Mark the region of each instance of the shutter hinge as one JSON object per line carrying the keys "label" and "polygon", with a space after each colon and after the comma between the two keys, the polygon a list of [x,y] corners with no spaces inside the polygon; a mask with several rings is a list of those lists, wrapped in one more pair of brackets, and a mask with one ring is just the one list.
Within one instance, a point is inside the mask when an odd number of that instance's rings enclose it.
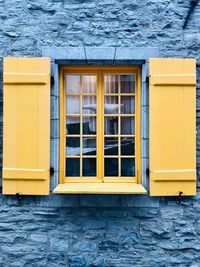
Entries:
{"label": "shutter hinge", "polygon": [[145,82],[149,84],[149,76],[146,76],[146,81]]}
{"label": "shutter hinge", "polygon": [[150,172],[149,168],[148,167],[146,170],[146,174],[149,178]]}
{"label": "shutter hinge", "polygon": [[50,175],[53,175],[55,171],[54,168],[55,167],[50,167]]}
{"label": "shutter hinge", "polygon": [[54,85],[54,76],[51,76],[51,85]]}

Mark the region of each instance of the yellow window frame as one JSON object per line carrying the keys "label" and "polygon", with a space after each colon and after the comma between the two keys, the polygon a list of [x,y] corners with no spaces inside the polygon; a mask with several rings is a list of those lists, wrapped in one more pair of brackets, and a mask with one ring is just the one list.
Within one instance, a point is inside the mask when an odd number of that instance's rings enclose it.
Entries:
{"label": "yellow window frame", "polygon": [[[135,66],[128,67],[108,66],[104,67],[94,66],[73,66],[67,67],[65,66],[60,68],[60,137],[60,169],[59,182],[60,184],[69,183],[136,183],[141,184],[141,142],[140,138],[141,134],[141,116],[140,112],[141,102],[141,72],[140,68]],[[97,74],[97,113],[96,113],[98,129],[97,140],[97,177],[75,178],[77,177],[69,178],[65,178],[65,139],[66,135],[65,130],[65,80],[64,78],[66,74]],[[104,92],[103,88],[104,80],[104,74],[114,74],[118,75],[123,74],[136,74],[135,101],[135,167],[136,165],[135,177],[132,178],[104,177],[104,111]],[[117,158],[120,156],[118,154]],[[120,136],[120,133],[117,134]]]}

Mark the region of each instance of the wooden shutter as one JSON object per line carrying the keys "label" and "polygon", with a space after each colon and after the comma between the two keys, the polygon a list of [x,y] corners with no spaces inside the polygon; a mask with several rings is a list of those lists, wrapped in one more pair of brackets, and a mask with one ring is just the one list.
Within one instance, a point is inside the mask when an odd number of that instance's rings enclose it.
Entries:
{"label": "wooden shutter", "polygon": [[4,101],[3,106],[3,188],[3,194],[43,195],[49,194],[50,147],[50,62],[49,58],[4,58],[4,84],[3,97]]}
{"label": "wooden shutter", "polygon": [[196,195],[196,85],[196,63],[194,59],[176,59],[166,58],[158,59],[154,58],[149,60],[150,84],[149,92],[150,96],[149,104],[150,106],[150,196],[175,196],[180,194],[181,191],[183,195]]}

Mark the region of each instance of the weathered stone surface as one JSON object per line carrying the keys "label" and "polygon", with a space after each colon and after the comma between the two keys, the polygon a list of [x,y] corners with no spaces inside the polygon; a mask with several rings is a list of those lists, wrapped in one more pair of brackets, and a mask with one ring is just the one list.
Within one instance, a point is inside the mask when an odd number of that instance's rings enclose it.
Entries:
{"label": "weathered stone surface", "polygon": [[[56,267],[60,266],[71,267],[127,267],[131,266],[138,267],[199,267],[200,257],[200,199],[199,194],[193,198],[184,198],[179,206],[176,198],[151,198],[147,196],[135,196],[77,195],[65,196],[53,195],[41,197],[23,196],[21,205],[16,196],[0,196],[0,267],[42,267],[47,266]],[[0,126],[0,167],[2,163],[3,96],[2,83],[2,57],[7,56],[25,57],[46,56],[57,57],[59,63],[73,64],[76,59],[88,64],[101,60],[111,64],[116,60],[123,62],[127,57],[138,62],[149,57],[197,57],[197,142],[198,192],[200,192],[199,178],[200,174],[200,11],[199,4],[191,16],[185,31],[182,27],[189,8],[190,1],[178,0],[146,0],[142,1],[136,0],[41,0],[37,1],[25,0],[0,0]],[[59,172],[58,152],[59,142],[59,132],[56,127],[59,123],[59,87],[52,91],[51,108],[51,163],[55,170],[52,186],[55,186]],[[142,150],[144,173],[149,166],[148,151],[149,126],[148,119],[149,114],[148,103],[148,88],[145,75],[143,75],[142,110],[143,117],[142,132],[144,146]],[[148,69],[143,69],[143,73],[148,73]]]}

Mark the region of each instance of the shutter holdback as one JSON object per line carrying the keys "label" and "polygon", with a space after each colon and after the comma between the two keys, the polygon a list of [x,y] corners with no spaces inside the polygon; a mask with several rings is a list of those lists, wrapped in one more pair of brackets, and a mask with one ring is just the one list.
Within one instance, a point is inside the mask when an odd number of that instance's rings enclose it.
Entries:
{"label": "shutter holdback", "polygon": [[176,202],[179,206],[181,203],[181,197],[185,194],[181,191],[180,191],[178,196],[177,197],[177,202]]}
{"label": "shutter holdback", "polygon": [[21,196],[20,193],[16,193],[16,195],[19,206],[23,206],[24,205],[23,200],[22,194]]}

